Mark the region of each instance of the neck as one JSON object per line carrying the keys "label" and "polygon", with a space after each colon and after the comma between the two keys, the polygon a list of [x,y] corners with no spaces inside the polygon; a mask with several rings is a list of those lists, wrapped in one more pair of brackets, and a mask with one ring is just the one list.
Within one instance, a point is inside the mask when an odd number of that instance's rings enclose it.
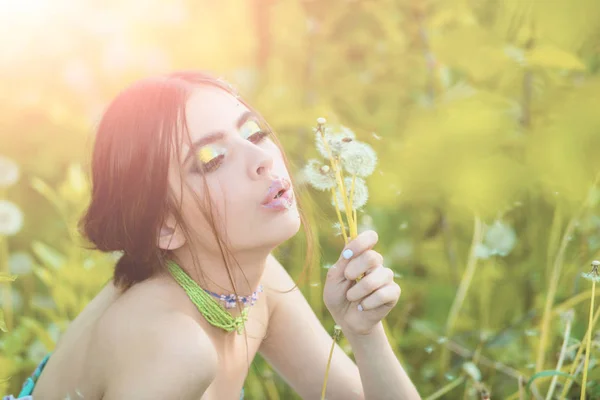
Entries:
{"label": "neck", "polygon": [[241,296],[249,296],[258,289],[270,250],[255,250],[235,253],[235,259],[237,263],[232,259],[229,263],[231,277],[229,276],[225,262],[220,254],[213,254],[207,251],[195,251],[196,257],[196,264],[189,247],[184,246],[172,252],[180,267],[203,289],[219,294],[227,294],[236,293]]}

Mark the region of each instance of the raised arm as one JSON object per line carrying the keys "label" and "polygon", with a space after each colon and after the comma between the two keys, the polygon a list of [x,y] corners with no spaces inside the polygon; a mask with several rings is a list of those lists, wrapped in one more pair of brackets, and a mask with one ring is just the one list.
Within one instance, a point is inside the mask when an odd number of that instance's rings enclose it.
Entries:
{"label": "raised arm", "polygon": [[116,356],[116,362],[108,380],[108,387],[102,399],[107,400],[137,399],[158,400],[166,399],[197,400],[201,398],[216,376],[217,366],[217,354],[209,338],[193,320],[184,316],[167,316],[154,321],[146,327],[140,327],[140,331],[145,332],[136,338],[124,338],[127,342],[122,344],[123,353]]}
{"label": "raised arm", "polygon": [[[268,260],[265,275],[266,293],[268,297],[270,317],[267,335],[260,348],[260,352],[265,358],[303,399],[320,399],[324,375],[331,345],[333,340],[321,323],[299,289],[286,293],[279,293],[270,289],[286,291],[294,287],[294,282],[285,269],[274,257],[270,256]],[[364,399],[358,368],[336,343],[328,381],[326,398],[330,400],[353,400]]]}

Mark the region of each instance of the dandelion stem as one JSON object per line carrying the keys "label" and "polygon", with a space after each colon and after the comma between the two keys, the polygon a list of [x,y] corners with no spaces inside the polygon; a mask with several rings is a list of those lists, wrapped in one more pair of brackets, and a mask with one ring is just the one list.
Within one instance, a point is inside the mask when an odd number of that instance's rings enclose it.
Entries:
{"label": "dandelion stem", "polygon": [[335,209],[338,220],[340,224],[341,230],[344,240],[345,244],[349,243],[348,242],[348,237],[347,237],[345,225],[340,211],[336,193],[335,188],[332,188],[331,190],[334,201]]}
{"label": "dandelion stem", "polygon": [[357,217],[357,211],[354,204],[354,195],[355,187],[356,175],[352,175],[352,183],[350,195],[350,205],[352,212],[352,218],[354,225],[354,230],[356,234],[358,234]]}
{"label": "dandelion stem", "polygon": [[350,237],[351,239],[355,238],[358,234],[355,234],[356,229],[353,229],[353,224],[351,210],[350,212],[345,186],[343,182],[343,176],[338,164],[335,159],[322,132],[322,127],[323,126],[319,125],[318,132],[328,156],[330,163],[335,175],[337,184],[339,188],[344,204],[346,216],[348,222]]}
{"label": "dandelion stem", "polygon": [[[580,400],[585,400],[586,394],[586,389],[588,368],[591,349],[591,334],[587,336],[586,345],[585,361],[583,371],[583,377],[581,393]],[[592,282],[592,294],[590,302],[589,322],[588,329],[590,332],[593,324],[594,300],[595,286],[596,281],[594,279]]]}
{"label": "dandelion stem", "polygon": [[321,396],[321,400],[325,400],[325,396],[329,372],[335,344],[340,334],[341,330],[337,324],[334,328],[333,339],[332,344],[329,355],[325,373]]}
{"label": "dandelion stem", "polygon": [[340,190],[344,204],[344,206],[349,228],[350,239],[354,239],[357,235],[357,229],[353,220],[352,215],[351,205],[347,195],[346,186],[345,188],[343,173],[335,161],[336,167],[336,175],[338,179],[338,185],[340,186]]}
{"label": "dandelion stem", "polygon": [[331,346],[327,365],[322,390],[321,396],[321,400],[324,400],[325,398],[326,389],[327,385],[328,377],[329,372],[333,353],[335,346],[335,339],[334,339]]}

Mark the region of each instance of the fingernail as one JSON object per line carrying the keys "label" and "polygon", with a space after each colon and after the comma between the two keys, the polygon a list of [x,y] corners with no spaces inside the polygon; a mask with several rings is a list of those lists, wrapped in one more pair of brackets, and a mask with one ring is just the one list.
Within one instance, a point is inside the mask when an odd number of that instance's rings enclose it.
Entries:
{"label": "fingernail", "polygon": [[357,309],[362,312],[364,310],[362,305],[360,304],[358,304]]}
{"label": "fingernail", "polygon": [[348,260],[349,259],[353,256],[353,251],[350,249],[345,249],[342,253],[343,258]]}

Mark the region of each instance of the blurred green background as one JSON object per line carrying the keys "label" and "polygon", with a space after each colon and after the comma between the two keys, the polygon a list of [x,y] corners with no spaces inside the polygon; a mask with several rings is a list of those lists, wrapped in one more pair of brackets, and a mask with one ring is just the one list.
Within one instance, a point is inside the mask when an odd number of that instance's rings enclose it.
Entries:
{"label": "blurred green background", "polygon": [[[89,185],[87,174],[95,127],[104,107],[122,89],[139,78],[179,69],[203,69],[229,80],[274,126],[294,166],[294,175],[316,153],[312,129],[318,116],[348,127],[377,151],[380,163],[368,182],[371,199],[359,215],[360,229],[374,228],[381,235],[378,247],[403,290],[402,298],[385,322],[391,343],[424,398],[479,399],[488,390],[493,399],[519,398],[519,390],[545,398],[554,373],[535,374],[545,370],[575,371],[578,381],[566,389],[561,375],[550,399],[564,391],[568,398],[579,398],[582,365],[575,356],[588,327],[592,283],[581,276],[600,252],[600,191],[595,187],[600,165],[600,8],[599,0],[224,0],[116,1],[0,0],[0,241],[1,301],[5,322],[0,333],[0,393],[15,393],[65,328],[111,275],[115,256],[83,250],[74,225],[87,204]],[[306,186],[300,189],[311,198],[312,227],[322,246],[303,291],[330,332],[334,324],[322,303],[322,284],[327,265],[335,261],[344,242],[330,227],[336,218],[327,196]],[[297,399],[292,390],[257,356],[245,385],[248,399]],[[303,263],[304,238],[300,235],[279,248],[277,256],[296,278]],[[591,327],[591,359],[587,385],[588,398],[600,398],[600,374],[597,367],[599,339]]]}

